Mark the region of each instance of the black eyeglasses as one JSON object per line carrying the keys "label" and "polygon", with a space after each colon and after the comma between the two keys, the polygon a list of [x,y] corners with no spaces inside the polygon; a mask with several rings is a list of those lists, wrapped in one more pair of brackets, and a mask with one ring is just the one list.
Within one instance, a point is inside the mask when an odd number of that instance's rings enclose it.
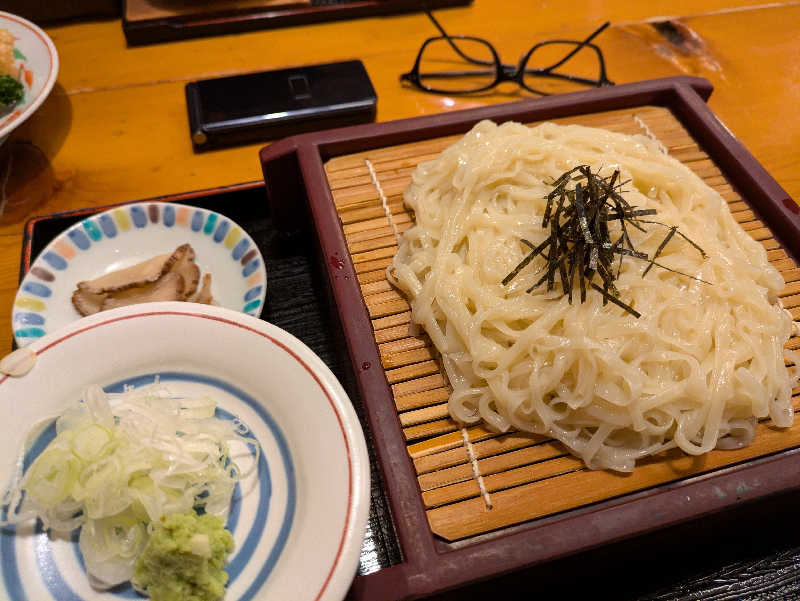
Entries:
{"label": "black eyeglasses", "polygon": [[582,41],[556,40],[541,42],[533,46],[522,58],[516,67],[502,63],[496,50],[488,41],[477,37],[448,35],[428,10],[425,12],[442,35],[427,39],[422,46],[411,71],[400,76],[401,80],[412,84],[427,92],[447,94],[467,94],[488,90],[505,81],[514,82],[530,92],[545,95],[591,86],[598,87],[614,85],[607,77],[604,59],[600,48],[590,42],[610,25],[609,21],[603,24]]}

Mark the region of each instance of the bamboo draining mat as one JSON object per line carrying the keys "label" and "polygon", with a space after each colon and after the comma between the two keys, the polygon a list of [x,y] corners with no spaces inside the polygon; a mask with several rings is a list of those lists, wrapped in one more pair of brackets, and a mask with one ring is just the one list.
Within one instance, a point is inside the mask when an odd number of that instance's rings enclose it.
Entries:
{"label": "bamboo draining mat", "polygon": [[[448,540],[455,540],[578,507],[800,445],[800,419],[788,431],[771,428],[768,422],[759,424],[755,439],[749,447],[734,451],[714,451],[702,457],[690,457],[677,452],[641,462],[631,475],[588,470],[559,443],[547,438],[516,433],[499,435],[480,426],[461,429],[447,414],[448,385],[438,366],[435,350],[424,334],[410,335],[410,304],[386,279],[385,271],[398,247],[396,238],[412,225],[412,217],[403,204],[402,195],[417,164],[432,159],[461,136],[451,136],[332,158],[325,166],[330,187],[369,314],[382,361],[416,471],[432,532]],[[800,270],[726,180],[720,171],[667,108],[648,106],[553,120],[558,123],[577,123],[623,133],[654,136],[673,156],[683,162],[726,199],[737,222],[766,248],[769,260],[782,273],[787,283],[781,300],[796,321],[800,316]],[[800,408],[800,390],[794,390],[795,412]],[[800,339],[792,337],[786,347],[798,349]],[[486,494],[482,494],[478,478],[482,479]]]}

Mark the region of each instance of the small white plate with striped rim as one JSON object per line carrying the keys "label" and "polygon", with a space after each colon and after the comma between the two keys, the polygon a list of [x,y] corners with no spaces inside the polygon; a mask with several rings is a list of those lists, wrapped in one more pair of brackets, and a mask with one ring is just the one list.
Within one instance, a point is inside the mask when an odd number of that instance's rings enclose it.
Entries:
{"label": "small white plate with striped rim", "polygon": [[264,260],[256,244],[244,230],[231,219],[213,211],[181,204],[160,202],[143,202],[119,206],[87,217],[61,233],[39,254],[19,287],[12,310],[12,327],[17,346],[23,346],[81,317],[72,303],[72,294],[78,282],[92,279],[114,270],[130,266],[160,254],[174,251],[181,244],[190,243],[195,252],[195,261],[203,274],[211,273],[211,290],[214,304],[259,317],[266,297],[267,275]]}

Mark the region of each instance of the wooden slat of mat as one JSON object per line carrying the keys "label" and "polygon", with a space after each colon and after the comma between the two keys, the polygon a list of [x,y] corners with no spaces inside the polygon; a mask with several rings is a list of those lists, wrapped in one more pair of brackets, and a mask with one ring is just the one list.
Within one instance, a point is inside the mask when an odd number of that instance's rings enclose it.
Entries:
{"label": "wooden slat of mat", "polygon": [[[403,205],[402,195],[417,164],[433,159],[461,136],[453,136],[332,158],[325,167],[372,324],[381,359],[391,388],[433,531],[443,537],[454,540],[680,478],[800,444],[800,438],[759,424],[757,443],[736,452],[715,451],[700,460],[677,455],[669,460],[647,460],[630,476],[588,470],[559,443],[542,436],[517,433],[497,434],[480,425],[462,429],[448,417],[447,404],[449,389],[428,337],[411,326],[409,302],[386,280],[386,270],[397,248],[397,236],[413,225],[413,218]],[[577,123],[629,134],[654,135],[672,156],[680,160],[726,200],[735,220],[766,249],[768,259],[783,275],[787,283],[780,300],[795,318],[800,317],[800,270],[715,165],[668,110],[658,107],[642,107],[553,120],[558,123]],[[465,436],[470,443],[477,467],[493,507],[488,511],[463,441]],[[384,195],[385,207],[367,164],[368,159]],[[786,348],[800,350],[800,339],[793,337]],[[564,494],[562,483],[579,494]],[[531,494],[537,495],[537,504],[530,503]],[[800,425],[789,430],[800,433]]]}
{"label": "wooden slat of mat", "polygon": [[[543,444],[526,446],[520,449],[514,450],[477,460],[480,473],[485,477],[495,474],[499,474],[516,467],[529,465],[564,456],[566,452],[562,445],[551,442]],[[472,467],[468,461],[451,467],[439,469],[419,476],[420,485],[423,492],[439,489],[446,491],[442,497],[449,501],[453,495],[451,491],[445,489],[468,481],[471,485],[475,484]],[[430,503],[426,499],[426,504],[435,505],[435,501]]]}
{"label": "wooden slat of mat", "polygon": [[[473,454],[478,461],[483,458],[505,453],[530,446],[553,442],[546,437],[515,432],[500,434],[473,444]],[[414,465],[417,473],[421,475],[449,468],[469,461],[466,449],[462,446],[432,454],[422,455],[414,459]]]}
{"label": "wooden slat of mat", "polygon": [[[582,468],[582,462],[574,457],[569,457],[575,464],[565,460],[559,461],[557,465],[549,466],[552,460],[564,457],[567,453],[566,448],[554,440],[544,444],[491,456],[477,461],[479,472],[484,476],[485,484],[490,493],[551,476],[567,467],[571,470]],[[480,495],[480,490],[474,478],[463,477],[467,472],[472,473],[472,465],[466,461],[455,466],[420,475],[419,480],[426,507],[433,507],[466,500]],[[800,398],[793,399],[796,411],[800,405]],[[763,427],[769,427],[769,423],[765,420]]]}
{"label": "wooden slat of mat", "polygon": [[[342,226],[344,233],[349,238],[361,232],[367,231],[368,232],[377,229],[382,230],[386,228],[392,229],[384,213],[376,218],[355,222],[351,224]],[[406,212],[404,212],[393,216],[393,222],[398,228],[402,225],[411,223],[411,216]]]}
{"label": "wooden slat of mat", "polygon": [[512,524],[556,513],[650,487],[655,483],[666,483],[785,449],[787,437],[796,440],[800,434],[800,419],[787,433],[760,423],[753,443],[744,449],[725,451],[713,451],[699,458],[675,453],[667,459],[652,459],[641,462],[633,473],[624,475],[609,471],[594,471],[582,469],[502,490],[491,495],[492,509],[488,510],[480,497],[431,509],[427,512],[432,531],[449,540],[453,540],[491,531]]}

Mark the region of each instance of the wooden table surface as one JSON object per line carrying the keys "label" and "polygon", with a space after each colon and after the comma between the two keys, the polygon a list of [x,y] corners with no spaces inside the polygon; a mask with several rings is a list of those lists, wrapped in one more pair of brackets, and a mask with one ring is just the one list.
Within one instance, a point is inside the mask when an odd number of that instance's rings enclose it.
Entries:
{"label": "wooden table surface", "polygon": [[[32,148],[22,154],[32,165],[17,160],[8,176],[14,201],[0,221],[0,350],[11,347],[10,313],[18,281],[23,222],[35,215],[261,179],[257,144],[195,155],[189,141],[184,86],[190,80],[296,65],[359,58],[364,62],[379,97],[377,120],[384,121],[517,100],[531,95],[507,83],[494,93],[477,97],[452,97],[427,94],[400,85],[398,75],[410,69],[421,41],[437,33],[424,14],[416,13],[230,35],[128,49],[118,20],[76,23],[46,28],[60,54],[61,68],[55,88],[41,108],[11,135],[11,142],[30,142],[44,152],[37,163]],[[437,11],[438,17],[449,32],[480,36],[491,40],[507,62],[513,62],[535,42],[555,38],[580,39],[607,19],[613,23],[596,41],[605,53],[610,79],[621,83],[679,74],[699,75],[710,80],[716,88],[709,102],[715,112],[793,198],[800,198],[800,69],[799,2],[740,0],[657,0],[641,2],[583,0],[567,3],[521,0],[499,3],[478,0],[471,6]],[[669,20],[671,27],[653,26]]]}

